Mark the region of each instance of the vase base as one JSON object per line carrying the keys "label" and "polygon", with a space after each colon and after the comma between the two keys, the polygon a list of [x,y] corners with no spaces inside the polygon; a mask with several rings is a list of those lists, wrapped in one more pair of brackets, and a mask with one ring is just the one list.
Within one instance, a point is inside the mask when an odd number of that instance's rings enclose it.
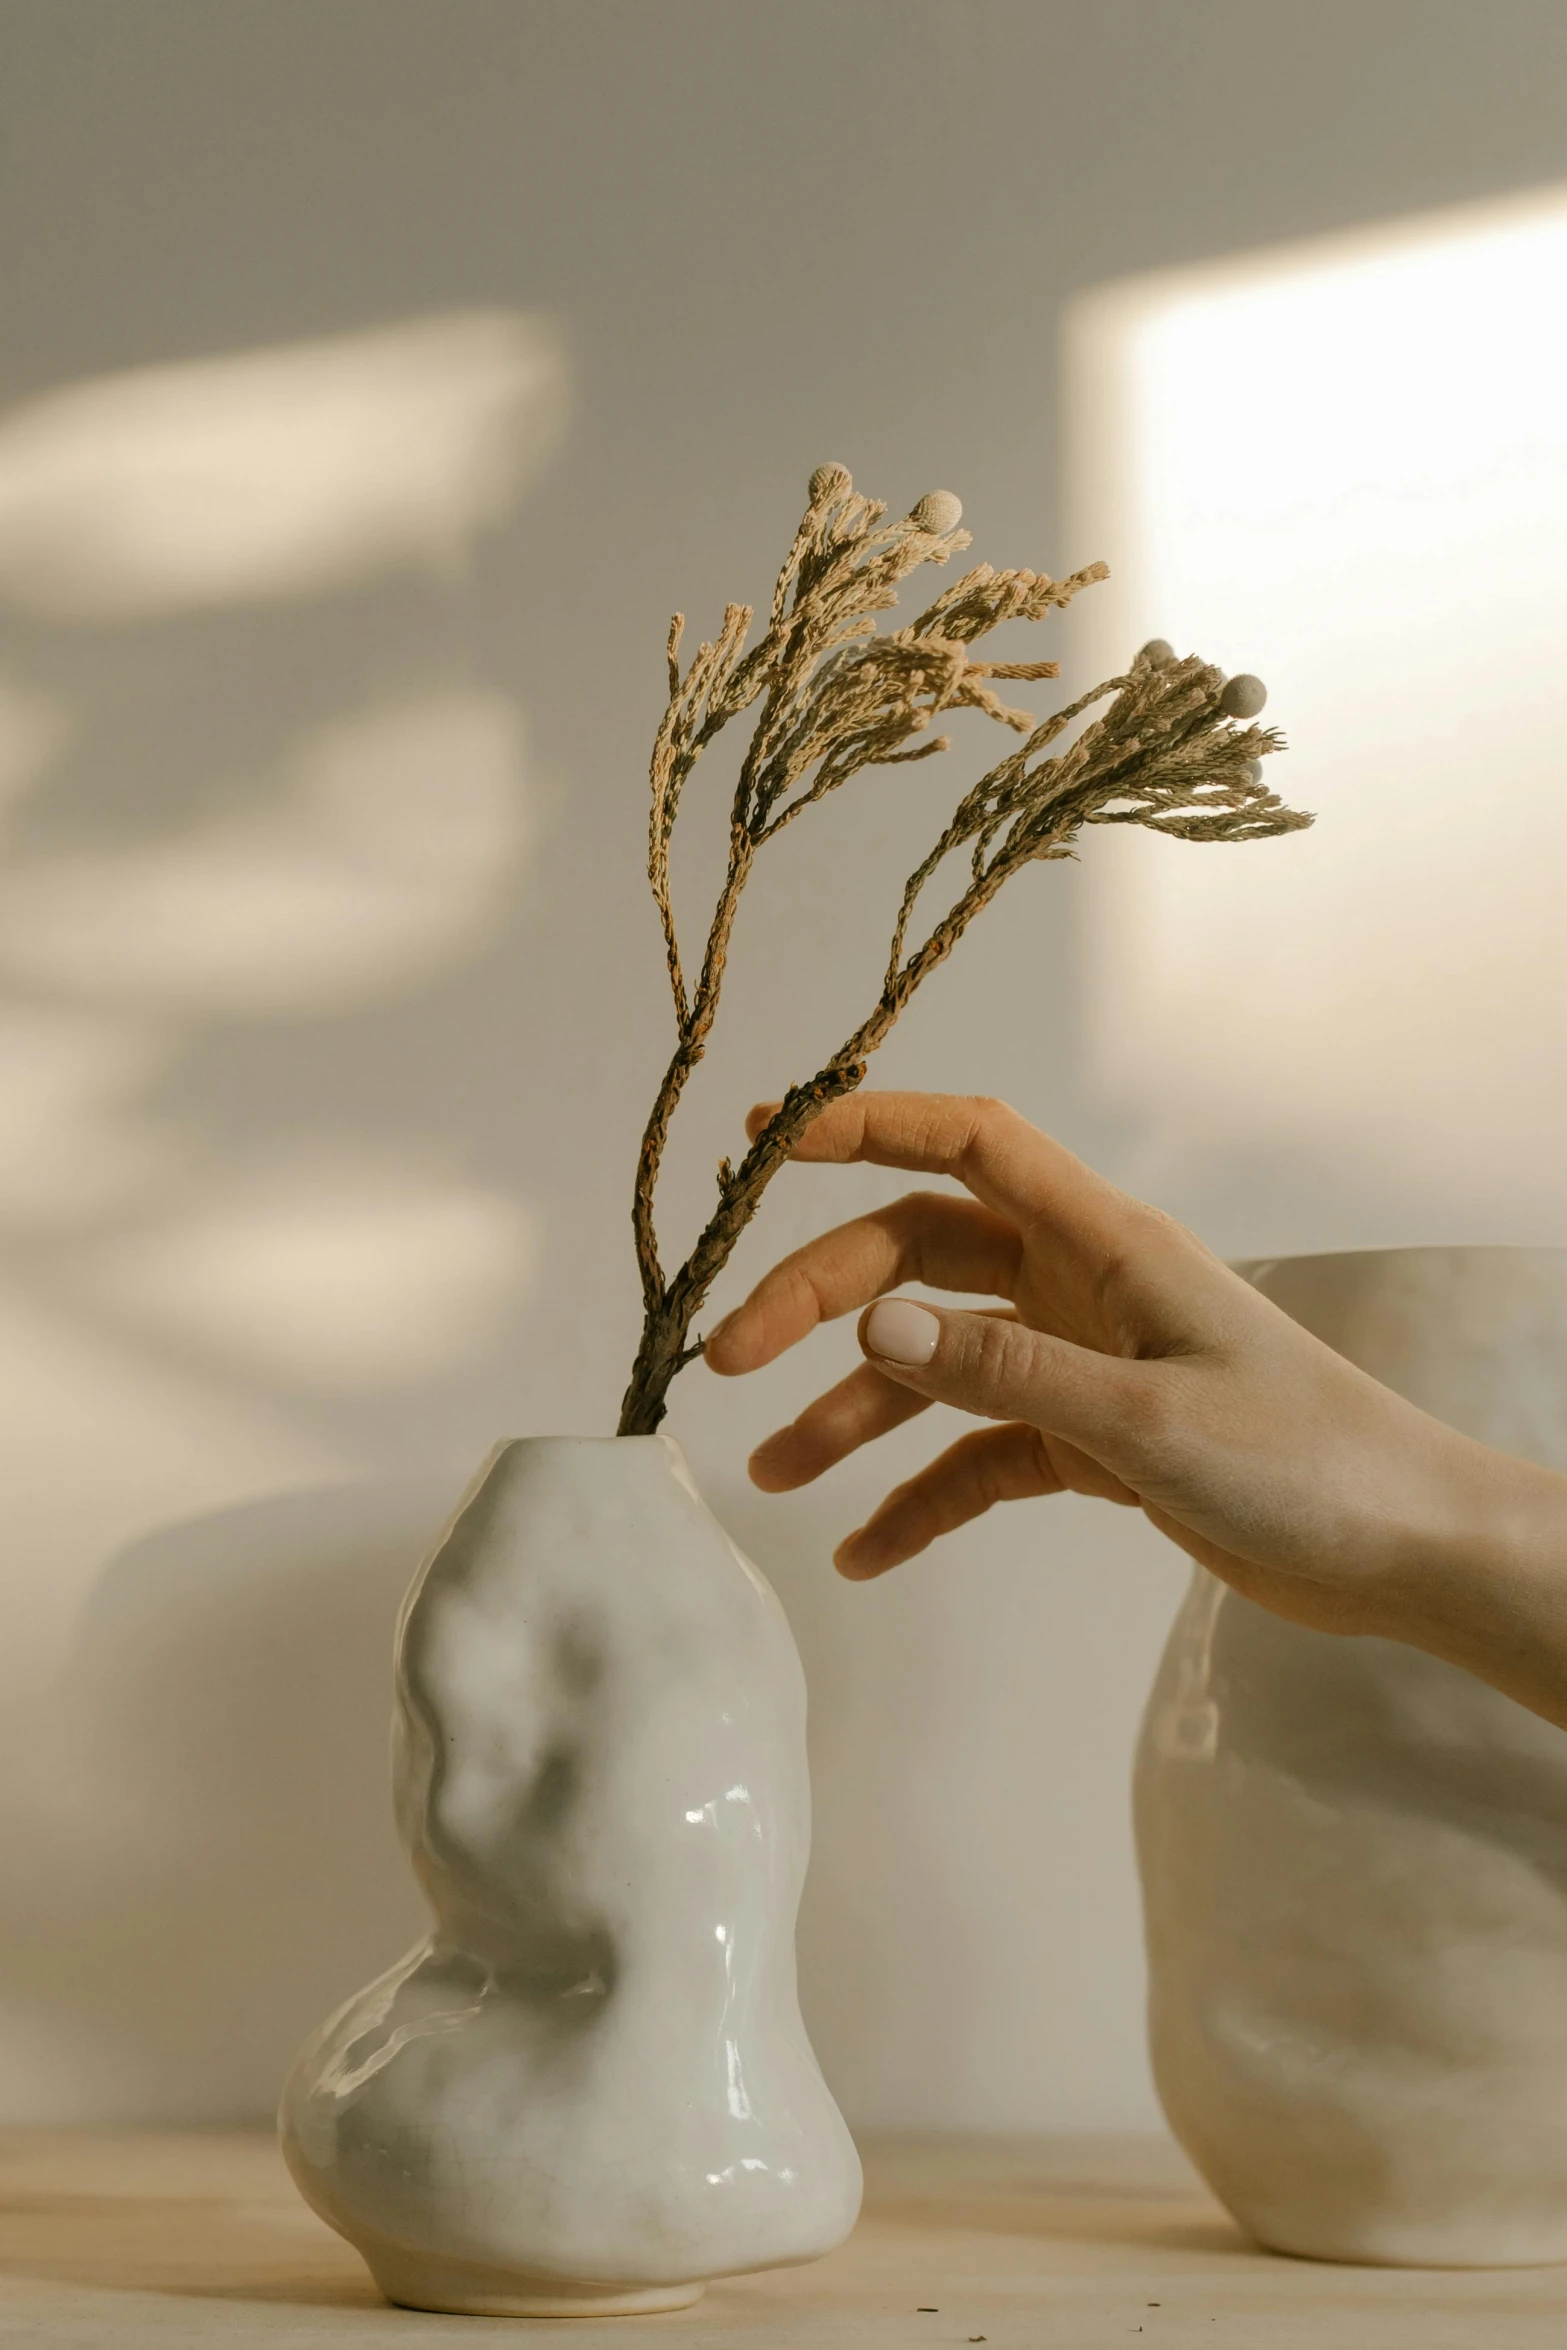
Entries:
{"label": "vase base", "polygon": [[691,2306],[706,2290],[703,2280],[644,2286],[599,2284],[541,2277],[511,2276],[438,2259],[379,2259],[368,2262],[377,2286],[393,2305],[430,2312],[485,2317],[553,2318],[631,2316],[674,2311]]}
{"label": "vase base", "polygon": [[1264,2250],[1279,2257],[1321,2264],[1382,2269],[1412,2269],[1465,2273],[1502,2272],[1561,2265],[1567,2261],[1567,2244],[1557,2237],[1550,2240],[1465,2242],[1456,2226],[1417,2235],[1399,2233],[1378,2241],[1361,2235],[1300,2237],[1291,2231],[1255,2228],[1243,2220],[1239,2222]]}

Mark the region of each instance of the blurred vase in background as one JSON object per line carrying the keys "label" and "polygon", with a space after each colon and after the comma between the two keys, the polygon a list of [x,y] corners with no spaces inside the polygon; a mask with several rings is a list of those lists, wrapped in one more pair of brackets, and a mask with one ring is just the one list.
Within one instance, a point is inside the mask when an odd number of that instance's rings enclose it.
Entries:
{"label": "blurred vase in background", "polygon": [[[1136,1816],[1150,1971],[1150,2027],[1156,2083],[1172,2128],[1213,2188],[1255,2238],[1281,2251],[1334,2260],[1473,2266],[1567,2261],[1567,1734],[1453,1666],[1380,1638],[1340,1638],[1279,1620],[1198,1568],[1168,1644],[1145,1718],[1136,1774]],[[1241,1267],[1263,1293],[1328,1344],[1433,1415],[1498,1448],[1567,1470],[1567,1249],[1410,1248],[1282,1259]]]}

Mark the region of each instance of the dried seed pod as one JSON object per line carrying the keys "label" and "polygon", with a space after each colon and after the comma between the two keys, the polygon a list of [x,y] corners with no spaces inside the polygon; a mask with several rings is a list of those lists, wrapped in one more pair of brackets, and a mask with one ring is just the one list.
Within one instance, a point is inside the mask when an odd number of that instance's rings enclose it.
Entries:
{"label": "dried seed pod", "polygon": [[922,496],[911,510],[909,519],[921,529],[933,535],[942,535],[954,529],[961,520],[963,510],[961,502],[954,493],[944,490],[935,490]]}
{"label": "dried seed pod", "polygon": [[[643,1330],[621,1411],[620,1433],[647,1436],[661,1425],[671,1380],[703,1351],[693,1325],[772,1178],[813,1118],[857,1089],[874,1054],[919,988],[1013,875],[1041,860],[1066,858],[1087,826],[1131,823],[1182,841],[1250,841],[1298,829],[1310,821],[1260,785],[1252,753],[1279,746],[1273,735],[1230,735],[1216,720],[1262,700],[1257,680],[1237,680],[1222,713],[1223,672],[1156,639],[1121,673],[1038,722],[1003,702],[994,683],[1056,675],[1055,664],[976,658],[982,638],[1007,621],[1041,619],[1107,573],[1097,562],[1063,579],[978,565],[902,628],[878,629],[875,615],[894,609],[898,581],[966,544],[957,497],[930,491],[900,522],[854,490],[847,467],[824,464],[811,477],[812,506],[779,571],[762,642],[742,653],[750,607],[736,604],[684,674],[672,660],[668,702],[650,761],[649,877],[663,928],[677,1040],[644,1132],[633,1201],[634,1240],[644,1299]],[[714,1023],[738,901],[758,852],[794,819],[865,771],[908,763],[949,747],[934,721],[965,708],[1027,737],[963,791],[950,818],[903,886],[876,1002],[815,1074],[788,1087],[742,1161],[722,1165],[712,1213],[683,1264],[669,1272],[660,1257],[653,1202],[671,1121]],[[760,701],[731,824],[729,865],[693,982],[684,976],[670,890],[669,847],[683,784],[709,738]],[[969,852],[952,885],[925,899],[955,848]]]}
{"label": "dried seed pod", "polygon": [[1170,641],[1160,637],[1155,637],[1142,644],[1135,661],[1157,667],[1169,665],[1176,657],[1174,648]]}
{"label": "dried seed pod", "polygon": [[1267,689],[1261,679],[1249,673],[1242,673],[1231,677],[1225,685],[1221,697],[1220,706],[1225,715],[1244,720],[1255,718],[1264,707],[1267,699]]}

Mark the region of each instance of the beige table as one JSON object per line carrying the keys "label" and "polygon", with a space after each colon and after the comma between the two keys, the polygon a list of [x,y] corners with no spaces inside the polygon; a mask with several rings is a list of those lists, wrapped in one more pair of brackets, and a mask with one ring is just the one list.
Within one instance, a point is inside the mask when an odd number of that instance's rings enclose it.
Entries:
{"label": "beige table", "polygon": [[941,2350],[982,2340],[990,2350],[1129,2350],[1217,2350],[1507,2350],[1567,2346],[1567,2269],[1498,2272],[1378,2271],[1278,2260],[1249,2248],[1166,2144],[1137,2140],[910,2140],[871,2146],[866,2214],[849,2245],[815,2267],[722,2283],[692,2310],[658,2318],[558,2322],[458,2319],[394,2311],[378,2300],[355,2256],[300,2205],[268,2139],[242,2135],[85,2135],[16,2131],[0,2135],[0,2344],[112,2346],[114,2350],[181,2342],[421,2350],[505,2335],[585,2350],[639,2342],[762,2350],[795,2343],[825,2350]]}

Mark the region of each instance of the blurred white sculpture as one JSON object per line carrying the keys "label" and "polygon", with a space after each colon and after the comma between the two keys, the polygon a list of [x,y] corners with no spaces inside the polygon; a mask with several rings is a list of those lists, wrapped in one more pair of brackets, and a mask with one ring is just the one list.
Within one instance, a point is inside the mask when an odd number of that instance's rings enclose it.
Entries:
{"label": "blurred white sculpture", "polygon": [[399,1826],[437,1923],[432,1937],[334,2017],[301,2054],[285,2092],[281,2127],[290,2167],[309,2202],[361,2251],[388,2299],[417,2307],[489,2314],[601,2314],[682,2307],[711,2276],[815,2258],[846,2236],[858,2211],[861,2172],[851,2139],[820,2076],[798,2012],[792,1932],[810,1843],[803,1675],[782,1608],[703,1505],[671,1440],[526,1439],[499,1446],[413,1588],[398,1640],[395,1781]]}
{"label": "blurred white sculpture", "polygon": [[[1337,1638],[1277,1620],[1199,1569],[1169,1642],[1146,1716],[1137,1772],[1137,1824],[1151,1974],[1150,2023],[1156,2082],[1173,2129],[1216,2192],[1259,2241],[1284,2251],[1335,2260],[1475,2266],[1567,2261],[1567,1734],[1450,1665],[1388,1641]],[[1567,1250],[1428,1248],[1280,1260],[1243,1268],[1262,1291],[1331,1346],[1434,1415],[1497,1447],[1567,1470]]]}

